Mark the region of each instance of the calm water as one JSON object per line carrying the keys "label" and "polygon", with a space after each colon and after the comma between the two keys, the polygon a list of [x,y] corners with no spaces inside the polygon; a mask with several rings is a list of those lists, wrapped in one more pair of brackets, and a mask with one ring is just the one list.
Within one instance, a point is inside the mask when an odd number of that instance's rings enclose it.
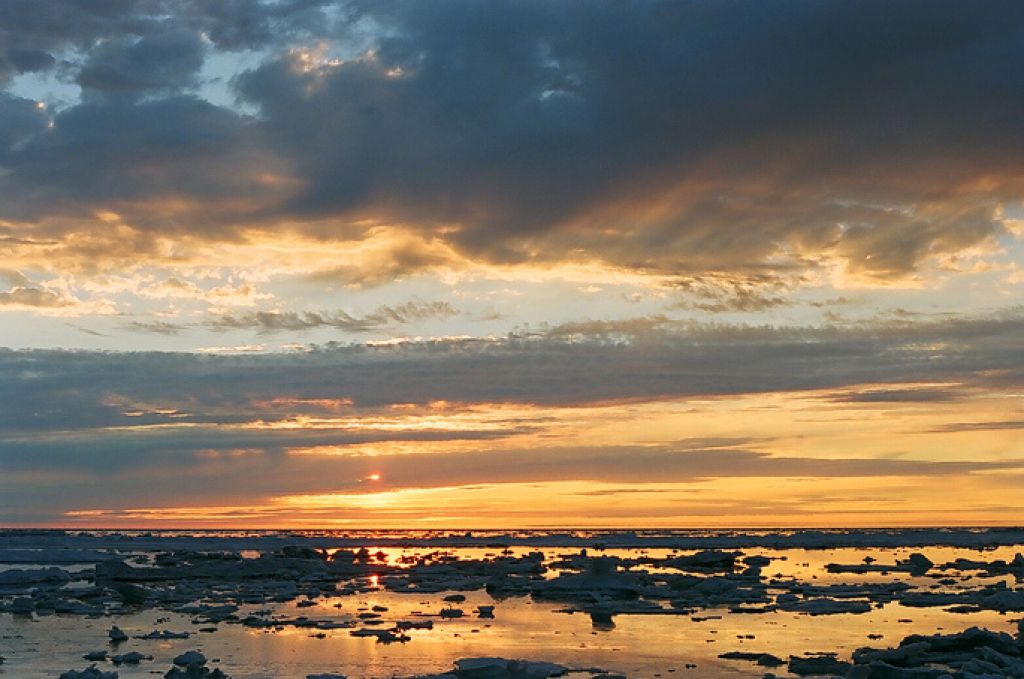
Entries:
{"label": "calm water", "polygon": [[[973,625],[1010,632],[1021,615],[994,612],[951,613],[939,608],[909,608],[891,602],[864,614],[813,616],[782,612],[732,614],[725,607],[702,610],[692,615],[616,615],[613,628],[595,629],[588,615],[561,612],[565,604],[535,601],[528,596],[494,600],[484,590],[464,592],[468,600],[458,605],[468,617],[450,620],[435,619],[433,630],[411,630],[408,643],[381,644],[372,638],[355,638],[345,629],[320,631],[294,627],[268,631],[221,623],[213,633],[199,633],[189,617],[156,609],[95,619],[64,615],[29,617],[0,613],[0,655],[7,657],[0,677],[55,677],[68,668],[85,668],[84,652],[108,648],[106,631],[115,623],[131,635],[158,629],[193,632],[188,640],[146,641],[133,639],[118,647],[117,652],[136,650],[153,655],[155,661],[117,668],[123,678],[162,675],[176,654],[198,648],[236,679],[303,678],[309,673],[334,672],[354,677],[393,677],[445,671],[456,659],[473,656],[523,657],[583,667],[595,666],[635,677],[678,676],[709,677],[762,677],[766,669],[749,662],[719,660],[718,654],[731,650],[769,652],[784,658],[809,652],[836,652],[845,659],[856,647],[896,645],[906,634],[958,631]],[[810,584],[824,584],[903,581],[925,591],[937,589],[936,577],[913,577],[906,573],[830,574],[824,568],[826,563],[860,563],[867,555],[882,563],[892,563],[918,550],[939,565],[960,558],[980,560],[1011,559],[1020,547],[1008,546],[985,550],[947,547],[804,550],[744,549],[744,555],[763,555],[773,558],[763,575],[795,578]],[[371,591],[319,598],[314,606],[298,607],[296,602],[244,606],[242,614],[271,610],[272,615],[350,621],[360,613],[375,606],[387,608],[381,619],[390,622],[435,613],[446,605],[441,599],[451,592],[406,594],[384,591],[370,577],[357,583]],[[437,552],[438,547],[381,547],[384,563],[397,564],[405,557]],[[955,573],[958,588],[1003,581],[1010,587],[1020,586],[1011,576],[983,577],[977,574]],[[679,553],[669,549],[607,549],[602,555],[663,558]],[[497,553],[492,547],[447,548],[459,558],[476,559]],[[548,546],[543,548],[547,562],[579,552],[579,547]],[[495,619],[478,619],[473,611],[477,605],[495,605]],[[512,554],[524,554],[534,547],[510,547]],[[124,546],[128,552],[145,558],[145,551],[131,551],[131,539]],[[868,634],[883,634],[883,640],[868,640]],[[60,564],[70,571],[87,565]]]}

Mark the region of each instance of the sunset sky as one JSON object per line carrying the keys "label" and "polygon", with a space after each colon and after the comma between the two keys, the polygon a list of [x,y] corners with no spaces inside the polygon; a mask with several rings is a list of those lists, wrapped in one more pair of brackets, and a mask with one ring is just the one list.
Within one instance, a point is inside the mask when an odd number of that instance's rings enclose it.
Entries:
{"label": "sunset sky", "polygon": [[3,526],[198,527],[860,526],[1022,523],[1024,504],[1024,2],[679,0],[672,2],[525,0],[4,0],[0,5],[0,517]]}

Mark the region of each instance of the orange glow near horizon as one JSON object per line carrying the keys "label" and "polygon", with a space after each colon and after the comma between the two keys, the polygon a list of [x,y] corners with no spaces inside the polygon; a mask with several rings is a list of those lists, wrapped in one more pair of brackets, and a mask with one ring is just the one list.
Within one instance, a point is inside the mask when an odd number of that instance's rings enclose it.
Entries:
{"label": "orange glow near horizon", "polygon": [[[1016,431],[977,426],[1006,415],[1006,398],[968,391],[962,399],[933,403],[855,401],[855,396],[884,386],[863,384],[856,389],[785,393],[549,409],[543,428],[514,432],[492,442],[435,440],[384,442],[299,451],[292,459],[314,465],[351,464],[370,454],[375,466],[358,477],[374,485],[263,496],[246,505],[102,508],[86,507],[66,512],[60,523],[78,527],[365,528],[672,527],[838,527],[1012,524],[1024,511],[1018,488],[1024,486],[1024,467],[1015,464]],[[610,443],[642,452],[680,445],[681,455],[694,446],[712,468],[688,470],[689,478],[672,481],[670,472],[631,469],[628,460],[593,479],[585,463],[577,470],[545,464],[545,456],[585,455]],[[451,406],[442,418],[415,412],[387,423],[371,412],[364,427],[397,431],[444,426],[457,433],[470,417],[477,425],[505,418],[529,420],[530,407],[495,405],[491,417],[483,404]],[[490,456],[522,461],[501,467],[500,476],[485,474],[452,484],[447,472],[485,462]],[[738,468],[727,473],[712,465],[716,455],[761,455],[763,471]],[[420,476],[409,476],[404,466],[421,455],[434,456]],[[945,383],[883,385],[888,389],[915,390],[953,388]],[[209,464],[245,464],[247,456],[211,456]],[[995,465],[966,472],[957,467],[928,466],[969,462]],[[791,473],[772,471],[773,460],[793,468]],[[542,463],[548,471],[534,475],[528,467]],[[631,475],[629,481],[617,480],[615,468]],[[965,423],[959,431],[948,431],[949,422]],[[895,464],[893,474],[875,467]],[[349,418],[360,420],[358,409]]]}
{"label": "orange glow near horizon", "polygon": [[[379,431],[387,437],[410,431],[440,432],[452,439],[394,440],[289,450],[286,459],[305,466],[296,483],[308,478],[322,490],[262,495],[244,503],[118,508],[80,507],[65,512],[53,525],[84,527],[332,528],[693,527],[806,527],[1011,524],[1024,510],[1018,489],[1024,484],[1024,468],[1016,463],[1017,431],[983,426],[1006,415],[1007,398],[966,390],[961,397],[936,402],[860,401],[857,395],[885,389],[907,392],[956,388],[952,383],[861,384],[857,388],[598,404],[545,410],[526,405],[450,404],[392,410],[387,417],[346,406],[346,417],[296,418],[270,428],[259,422],[254,430],[272,432],[342,430]],[[272,460],[259,450],[211,451],[197,459],[217,469]],[[695,451],[697,467],[656,467],[673,461],[670,454],[644,463],[652,468],[635,468],[629,455],[678,449],[683,457]],[[585,462],[593,450],[598,456],[603,447],[618,447],[619,462]],[[499,471],[453,479],[451,474],[484,466],[496,455]],[[509,430],[488,441],[458,438],[468,431],[499,431]],[[121,429],[129,436],[179,425],[156,424]],[[331,465],[363,466],[352,483]],[[582,458],[579,468],[556,460]],[[738,461],[720,466],[714,460],[731,456]],[[244,422],[226,429],[253,429]],[[422,455],[432,460],[411,468]],[[982,465],[964,472],[963,463]],[[186,423],[184,431],[204,428]],[[332,491],[330,477],[340,478]]]}
{"label": "orange glow near horizon", "polygon": [[[954,481],[945,479],[941,488],[889,478],[852,481],[848,479],[749,479],[742,482],[719,481],[691,485],[653,484],[646,488],[579,482],[532,484],[497,484],[481,488],[434,488],[348,495],[275,498],[269,505],[255,507],[229,506],[131,509],[118,512],[95,510],[71,512],[53,527],[93,528],[375,529],[654,528],[827,528],[1019,525],[1020,508],[1017,490],[1024,479],[1019,472],[998,491],[987,490],[986,502],[979,502],[975,494],[986,487],[983,480]],[[856,508],[840,508],[829,499],[856,496]],[[642,503],[626,501],[639,493],[655,499]],[[606,497],[598,510],[588,496]],[[950,506],[962,507],[962,511],[950,512]],[[1016,507],[1010,514],[1004,507]],[[556,505],[558,518],[552,516]]]}
{"label": "orange glow near horizon", "polygon": [[[52,18],[52,2],[22,2],[1,24],[0,107],[0,528],[569,528],[1003,525],[1024,522],[1024,178],[1018,155],[1021,101],[1007,75],[1024,54],[1024,10],[968,2],[900,8],[898,16],[847,2],[746,16],[723,1],[653,10],[634,3],[453,3],[440,9],[421,3],[261,0],[233,3],[117,2]],[[624,48],[636,59],[608,58]]]}

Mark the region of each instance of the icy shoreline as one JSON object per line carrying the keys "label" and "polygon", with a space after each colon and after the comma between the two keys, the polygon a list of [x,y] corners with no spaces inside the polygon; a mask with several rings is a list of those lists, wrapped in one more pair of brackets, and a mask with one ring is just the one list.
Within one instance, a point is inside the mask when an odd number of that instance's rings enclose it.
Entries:
{"label": "icy shoreline", "polygon": [[[124,679],[176,667],[165,676],[252,679],[317,676],[431,676],[444,661],[464,663],[435,676],[462,679],[538,679],[569,667],[608,667],[594,676],[650,676],[661,662],[692,677],[762,676],[847,676],[853,679],[922,679],[1024,676],[1024,649],[1016,626],[1024,613],[1024,531],[986,530],[817,531],[692,534],[640,532],[438,534],[170,534],[4,531],[0,541],[0,654],[9,658],[0,671],[20,676],[97,676],[116,671]],[[296,647],[326,656],[282,671],[255,668],[247,657],[261,657],[276,638],[288,641],[280,652],[290,659]],[[592,654],[587,643],[560,644],[563,632],[579,639],[612,640],[611,650]],[[337,647],[354,653],[343,667],[328,664]],[[864,639],[904,639],[897,647],[863,646]],[[652,656],[647,639],[660,636],[668,646]],[[39,649],[63,664],[59,669],[43,662]],[[388,658],[371,671],[360,660]],[[685,654],[670,645],[690,640]],[[439,643],[448,644],[441,655],[429,654]],[[642,671],[625,671],[639,661]]]}
{"label": "icy shoreline", "polygon": [[[129,549],[142,551],[165,550],[244,550],[273,551],[289,545],[317,548],[402,547],[495,548],[510,547],[637,548],[686,550],[763,548],[768,549],[804,549],[930,547],[980,548],[1024,545],[1024,528],[1000,528],[965,529],[880,529],[837,531],[811,530],[773,531],[701,531],[697,533],[652,531],[605,531],[437,532],[379,531],[360,533],[324,533],[269,531],[237,535],[223,532],[186,531],[176,532],[24,530],[12,529],[0,530],[0,563],[15,563],[28,559],[17,550],[54,550],[52,558],[63,556],[65,561],[104,560],[104,555],[89,550]],[[71,556],[71,550],[80,550],[82,554]]]}

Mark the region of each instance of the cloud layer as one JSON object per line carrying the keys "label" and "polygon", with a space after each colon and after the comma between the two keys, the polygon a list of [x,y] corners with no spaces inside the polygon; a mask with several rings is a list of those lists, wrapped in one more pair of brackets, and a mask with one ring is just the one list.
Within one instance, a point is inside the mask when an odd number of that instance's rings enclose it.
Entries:
{"label": "cloud layer", "polygon": [[[630,404],[699,402],[769,393],[814,392],[825,401],[873,408],[909,407],[1012,394],[1024,384],[1020,315],[999,319],[817,331],[720,326],[692,327],[643,322],[563,328],[497,340],[458,340],[322,347],[304,352],[265,355],[205,356],[192,354],[0,351],[0,462],[10,474],[5,491],[19,496],[18,514],[43,515],[54,498],[42,489],[61,483],[67,510],[103,502],[94,490],[97,477],[124,488],[165,476],[193,480],[149,496],[153,502],[214,504],[294,493],[363,493],[357,481],[373,471],[386,475],[385,489],[473,485],[482,483],[589,482],[628,484],[691,483],[705,478],[909,476],[922,477],[1015,470],[1023,463],[1019,450],[995,458],[885,459],[872,450],[833,459],[764,453],[768,441],[750,437],[700,438],[661,444],[612,443],[595,446],[568,446],[566,436],[580,436],[579,413],[621,404],[628,419]],[[936,431],[1007,431],[1020,425],[1016,420],[941,425]],[[143,502],[143,493],[127,490],[117,505]],[[905,384],[942,384],[946,386],[909,388]]]}
{"label": "cloud layer", "polygon": [[[0,430],[7,432],[50,430],[77,426],[104,427],[167,420],[155,411],[170,409],[179,422],[216,420],[220,412],[242,419],[253,405],[282,397],[332,402],[346,398],[360,408],[381,408],[398,404],[461,403],[507,403],[557,407],[601,402],[734,395],[837,388],[880,383],[963,383],[1001,391],[1022,383],[1024,319],[1016,314],[1000,319],[959,320],[942,323],[878,323],[851,329],[779,328],[673,323],[660,319],[638,319],[633,322],[572,324],[498,339],[465,339],[323,346],[295,353],[224,357],[148,352],[0,351]],[[848,402],[925,401],[952,397],[947,390],[869,390],[841,397]],[[157,404],[146,419],[124,415],[130,403]]]}
{"label": "cloud layer", "polygon": [[[1024,277],[1024,5],[1006,0],[908,2],[628,2],[343,0],[7,0],[0,13],[0,347],[0,374],[0,496],[0,522],[56,522],[66,511],[190,504],[197,513],[228,503],[292,513],[306,505],[358,518],[359,502],[404,503],[404,519],[448,505],[475,517],[525,498],[563,497],[567,511],[609,518],[619,502],[660,517],[780,507],[798,513],[824,508],[849,484],[857,511],[894,511],[881,495],[935,503],[934,479],[960,475],[966,514],[1016,502],[1003,493],[1020,475],[1018,396],[1024,386],[1024,317],[1016,304]],[[792,486],[781,499],[765,498],[754,477]],[[704,483],[731,498],[686,501]]]}
{"label": "cloud layer", "polygon": [[[551,261],[587,256],[638,269],[677,272],[785,270],[836,259],[857,275],[884,279],[906,275],[930,257],[962,251],[1005,233],[1004,206],[1021,200],[1024,10],[1015,3],[786,3],[513,3],[417,2],[83,3],[9,3],[0,40],[7,75],[49,73],[81,89],[80,98],[50,110],[9,92],[0,98],[1,216],[20,234],[63,237],[56,218],[84,218],[108,210],[142,231],[231,239],[243,228],[301,229],[325,238],[353,238],[377,224],[393,224],[442,239],[470,257],[493,262]],[[240,102],[234,107],[207,99],[215,85]]]}

